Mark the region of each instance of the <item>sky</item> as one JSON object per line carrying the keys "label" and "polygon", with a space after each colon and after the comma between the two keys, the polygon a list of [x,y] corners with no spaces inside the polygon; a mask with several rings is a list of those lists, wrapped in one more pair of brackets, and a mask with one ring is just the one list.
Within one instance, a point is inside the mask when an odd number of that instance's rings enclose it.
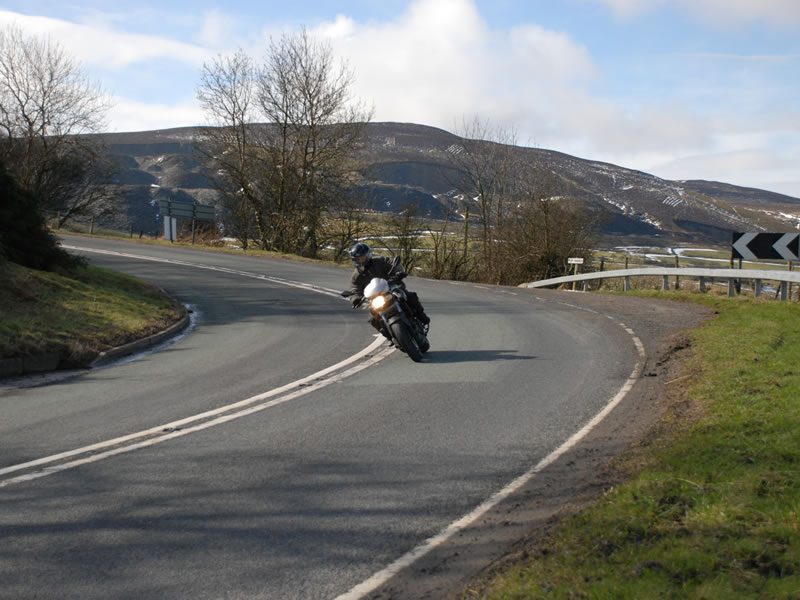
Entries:
{"label": "sky", "polygon": [[96,0],[0,1],[0,28],[13,25],[32,35],[44,36],[59,44],[114,101],[108,116],[108,132],[143,131],[208,123],[195,97],[204,63],[242,49],[261,64],[271,41],[302,29],[329,42],[336,58],[346,63],[354,76],[353,95],[374,111],[373,120],[424,124],[460,134],[475,117],[495,129],[513,133],[518,145],[547,149],[644,171],[666,179],[705,179],[770,190],[800,198],[800,0],[323,0],[283,1],[143,0],[121,3]]}

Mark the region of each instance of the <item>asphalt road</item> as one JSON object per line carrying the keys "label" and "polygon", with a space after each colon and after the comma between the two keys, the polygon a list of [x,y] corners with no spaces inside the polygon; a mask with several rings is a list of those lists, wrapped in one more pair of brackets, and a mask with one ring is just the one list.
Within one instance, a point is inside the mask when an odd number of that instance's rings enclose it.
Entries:
{"label": "asphalt road", "polygon": [[[155,283],[194,309],[197,323],[187,335],[157,352],[45,386],[6,391],[0,398],[0,598],[120,599],[137,598],[358,598],[382,589],[397,570],[419,580],[415,565],[434,546],[439,551],[482,518],[481,505],[522,475],[518,485],[536,486],[545,459],[556,462],[558,449],[636,382],[645,366],[644,350],[679,312],[635,316],[574,302],[581,295],[410,279],[432,319],[430,352],[421,364],[376,342],[364,312],[354,311],[335,291],[348,287],[349,269],[73,237],[63,244],[113,253],[80,252],[94,264],[130,273]],[[603,421],[624,429],[627,416],[615,408]],[[467,514],[467,518],[442,537],[434,538]]]}

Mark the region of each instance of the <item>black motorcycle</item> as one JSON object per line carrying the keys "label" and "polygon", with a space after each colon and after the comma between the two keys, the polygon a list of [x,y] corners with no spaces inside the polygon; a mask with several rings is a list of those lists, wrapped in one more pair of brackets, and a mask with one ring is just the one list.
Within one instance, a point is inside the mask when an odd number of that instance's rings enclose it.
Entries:
{"label": "black motorcycle", "polygon": [[[373,317],[380,325],[382,333],[393,342],[395,346],[410,357],[414,362],[421,362],[424,353],[429,350],[430,346],[427,336],[428,328],[416,318],[413,311],[408,305],[406,291],[400,283],[408,274],[401,273],[387,280],[382,278],[373,278],[364,290],[364,297],[354,308],[361,307],[366,301]],[[345,298],[353,295],[352,291],[348,290],[341,293]]]}

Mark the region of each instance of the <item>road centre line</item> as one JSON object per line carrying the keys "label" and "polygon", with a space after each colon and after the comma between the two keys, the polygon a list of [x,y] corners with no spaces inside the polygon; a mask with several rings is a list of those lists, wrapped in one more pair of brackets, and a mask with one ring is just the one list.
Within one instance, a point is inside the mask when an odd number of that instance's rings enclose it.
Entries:
{"label": "road centre line", "polygon": [[0,476],[13,472],[46,464],[74,456],[88,453],[161,433],[166,429],[177,429],[194,422],[214,417],[230,411],[242,408],[256,402],[285,393],[302,386],[307,386],[311,382],[322,379],[334,372],[368,355],[379,347],[383,340],[377,338],[366,348],[341,362],[308,376],[267,392],[215,409],[131,434],[69,451],[0,469]]}
{"label": "road centre line", "polygon": [[[214,426],[275,406],[340,381],[384,359],[393,352],[393,348],[378,350],[385,340],[378,335],[371,344],[357,353],[335,364],[310,375],[280,387],[225,406],[124,436],[19,464],[0,468],[0,476],[45,465],[84,455],[88,456],[15,477],[0,480],[0,488],[16,483],[32,480],[122,453],[129,452]],[[340,297],[336,291],[303,283],[237,270],[125,253],[70,246],[62,246],[68,249],[108,254],[226,272],[266,280],[331,296]],[[350,364],[366,359],[363,363],[347,369]],[[271,398],[267,403],[249,406]],[[200,423],[188,428],[183,427],[194,423]]]}
{"label": "road centre line", "polygon": [[124,257],[155,262],[159,262],[227,273],[268,281],[291,287],[294,287],[339,298],[341,296],[339,291],[314,285],[256,273],[223,267],[212,266],[171,259],[160,258],[108,250],[95,249],[61,244],[63,248],[73,250]]}
{"label": "road centre line", "polygon": [[[84,455],[88,456],[0,481],[0,488],[17,483],[33,480],[107,458],[158,444],[182,436],[193,433],[271,408],[343,380],[379,362],[393,353],[394,349],[387,347],[373,354],[384,342],[382,336],[360,352],[337,364],[304,378],[275,389],[226,406],[128,435],[59,454],[0,469],[0,475],[57,462],[66,458]],[[366,359],[344,371],[340,369],[362,358]],[[274,398],[261,404],[250,405],[269,398]],[[201,423],[187,428],[183,426],[197,422]]]}

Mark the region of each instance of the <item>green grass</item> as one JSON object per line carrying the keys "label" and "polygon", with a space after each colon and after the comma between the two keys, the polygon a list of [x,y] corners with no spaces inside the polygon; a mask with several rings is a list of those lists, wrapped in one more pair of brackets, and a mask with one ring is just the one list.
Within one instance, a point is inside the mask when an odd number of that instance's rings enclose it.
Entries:
{"label": "green grass", "polygon": [[47,353],[58,353],[67,363],[79,361],[92,353],[159,331],[178,319],[181,313],[180,307],[156,287],[126,275],[88,266],[80,267],[70,275],[32,270],[7,262],[0,265],[0,358]]}
{"label": "green grass", "polygon": [[[531,557],[507,570],[488,584],[485,599],[549,598],[636,599],[658,598],[747,599],[800,599],[800,352],[800,305],[693,294],[693,300],[714,306],[719,317],[693,332],[693,357],[687,367],[686,392],[700,418],[660,439],[660,443],[627,456],[621,464],[645,464],[638,475],[606,494],[596,505],[559,525]],[[677,294],[651,294],[655,296],[675,298]]]}

